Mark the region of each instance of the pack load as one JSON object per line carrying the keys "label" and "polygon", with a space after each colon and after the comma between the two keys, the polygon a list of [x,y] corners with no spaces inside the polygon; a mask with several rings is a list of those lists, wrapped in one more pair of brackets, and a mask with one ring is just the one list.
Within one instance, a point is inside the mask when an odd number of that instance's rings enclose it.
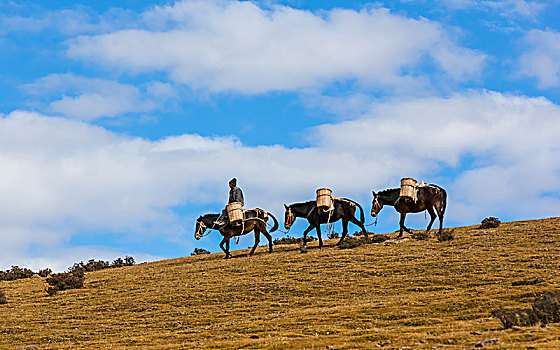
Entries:
{"label": "pack load", "polygon": [[319,211],[323,211],[324,212],[329,211],[332,206],[333,201],[332,196],[332,190],[327,188],[321,188],[316,191],[317,195],[316,203]]}
{"label": "pack load", "polygon": [[243,213],[242,204],[239,202],[233,202],[228,204],[227,204],[226,208],[230,223],[234,224],[237,223],[241,222],[243,219]]}
{"label": "pack load", "polygon": [[417,180],[413,178],[408,177],[406,178],[402,178],[401,181],[400,194],[398,195],[402,198],[407,198],[413,200],[415,203],[417,200]]}

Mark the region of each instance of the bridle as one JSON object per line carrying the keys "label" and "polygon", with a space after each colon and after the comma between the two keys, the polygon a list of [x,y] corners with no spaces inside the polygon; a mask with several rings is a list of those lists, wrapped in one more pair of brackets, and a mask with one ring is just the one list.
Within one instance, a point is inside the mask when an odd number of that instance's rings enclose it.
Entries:
{"label": "bridle", "polygon": [[375,214],[376,217],[377,215],[382,208],[383,207],[379,201],[378,200],[377,196],[375,196],[374,199],[372,208],[371,212],[372,216],[374,212]]}
{"label": "bridle", "polygon": [[206,229],[206,224],[205,226],[204,222],[196,220],[197,228],[197,229],[195,233],[195,239],[200,240],[198,239],[202,238]]}
{"label": "bridle", "polygon": [[213,227],[210,227],[208,232],[205,234],[206,229],[208,228],[203,221],[199,220],[195,221],[198,225],[198,227],[195,233],[195,239],[199,240],[201,238],[209,234],[211,230],[215,229],[215,221],[212,226]]}
{"label": "bridle", "polygon": [[293,224],[295,220],[295,216],[292,212],[290,207],[288,207],[287,212],[287,216],[286,221],[284,227],[288,230],[290,229]]}

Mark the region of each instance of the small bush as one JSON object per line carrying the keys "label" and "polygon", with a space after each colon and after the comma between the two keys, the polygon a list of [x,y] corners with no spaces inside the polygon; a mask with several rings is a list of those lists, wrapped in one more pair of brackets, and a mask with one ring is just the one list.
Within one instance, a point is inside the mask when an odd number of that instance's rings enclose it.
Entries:
{"label": "small bush", "polygon": [[368,243],[368,240],[364,239],[350,237],[346,237],[341,243],[338,247],[341,249],[350,249],[358,247],[364,244]]}
{"label": "small bush", "polygon": [[46,282],[51,286],[46,289],[47,293],[51,296],[62,290],[82,288],[84,284],[84,271],[79,269],[72,272],[55,274],[47,278]]}
{"label": "small bush", "polygon": [[438,230],[435,235],[439,242],[440,241],[450,241],[454,239],[454,235],[455,233],[454,229],[443,229],[441,232],[441,234]]}
{"label": "small bush", "polygon": [[529,279],[518,281],[512,282],[512,286],[517,286],[530,285],[534,285],[545,282],[545,281],[537,277],[537,278],[530,280]]}
{"label": "small bush", "polygon": [[41,277],[45,277],[49,276],[52,272],[53,271],[49,268],[44,268],[46,269],[39,270],[39,272],[37,274]]}
{"label": "small bush", "polygon": [[0,304],[5,304],[7,303],[7,299],[3,291],[1,289],[0,292]]}
{"label": "small bush", "polygon": [[509,309],[500,308],[491,312],[492,316],[493,316],[499,319],[505,328],[510,328],[514,326],[531,326],[537,324],[538,320],[534,316],[534,314],[531,308],[527,308]]}
{"label": "small bush", "polygon": [[200,248],[195,248],[193,252],[192,251],[191,256],[200,255],[211,254],[210,252],[204,249]]}
{"label": "small bush", "polygon": [[17,266],[12,266],[10,270],[2,271],[0,271],[0,280],[4,280],[7,281],[28,278],[34,275],[35,273],[31,270],[27,268],[21,268]]}
{"label": "small bush", "polygon": [[135,261],[133,257],[131,256],[125,256],[125,266],[133,266],[135,263]]}
{"label": "small bush", "polygon": [[378,234],[372,234],[370,238],[370,242],[373,243],[380,243],[384,242],[390,238],[384,235]]}
{"label": "small bush", "polygon": [[107,268],[111,267],[108,261],[101,261],[103,260],[95,261],[94,259],[90,259],[86,264],[82,261],[78,263],[74,263],[74,265],[67,270],[71,273],[79,271],[86,272],[90,272]]}
{"label": "small bush", "polygon": [[543,293],[543,295],[535,300],[532,305],[533,310],[537,318],[544,324],[552,323],[556,323],[560,322],[560,291],[553,291],[549,292]]}
{"label": "small bush", "polygon": [[327,234],[327,238],[330,239],[334,239],[339,238],[339,233],[337,232],[330,232]]}
{"label": "small bush", "polygon": [[492,311],[491,314],[500,320],[505,328],[510,328],[514,326],[532,326],[538,323],[546,324],[551,323],[556,323],[560,322],[560,291],[552,291],[544,293],[533,301],[531,308],[506,309],[502,308]]}
{"label": "small bush", "polygon": [[[272,242],[276,245],[285,244],[299,244],[303,242],[303,237],[301,237],[297,238],[288,236],[280,239],[276,239]],[[316,241],[317,239],[316,237],[312,236],[308,236],[306,241],[309,242]]]}
{"label": "small bush", "polygon": [[89,272],[96,271],[108,268],[116,268],[126,266],[131,266],[135,264],[134,257],[126,256],[124,260],[121,258],[116,259],[111,263],[108,261],[90,259],[87,263],[82,262],[76,263],[67,270],[70,272],[81,271],[85,272]]}
{"label": "small bush", "polygon": [[414,231],[411,237],[418,240],[425,240],[429,239],[429,233],[425,231]]}
{"label": "small bush", "polygon": [[499,227],[499,226],[501,222],[498,218],[494,217],[489,217],[482,220],[480,227],[479,225],[479,229],[484,229],[495,228]]}

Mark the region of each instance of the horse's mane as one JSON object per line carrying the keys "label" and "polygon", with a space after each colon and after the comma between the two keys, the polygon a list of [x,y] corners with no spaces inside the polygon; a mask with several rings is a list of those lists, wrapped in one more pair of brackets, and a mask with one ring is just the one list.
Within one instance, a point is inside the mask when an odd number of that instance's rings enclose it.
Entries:
{"label": "horse's mane", "polygon": [[207,214],[200,216],[200,219],[204,219],[214,216],[218,216],[221,214],[210,213],[208,214]]}
{"label": "horse's mane", "polygon": [[288,206],[291,207],[297,207],[311,204],[315,204],[317,202],[313,200],[305,202],[294,203]]}
{"label": "horse's mane", "polygon": [[392,189],[387,189],[380,191],[377,193],[378,195],[393,194],[393,192],[400,191],[400,189],[398,188],[390,188]]}

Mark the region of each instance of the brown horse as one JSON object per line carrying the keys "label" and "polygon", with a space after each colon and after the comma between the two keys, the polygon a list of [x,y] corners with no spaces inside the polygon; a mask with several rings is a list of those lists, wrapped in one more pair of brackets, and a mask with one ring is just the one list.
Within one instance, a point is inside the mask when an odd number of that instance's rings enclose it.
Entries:
{"label": "brown horse", "polygon": [[[297,217],[306,218],[309,224],[303,233],[303,245],[306,246],[307,234],[315,227],[319,242],[319,248],[322,248],[323,244],[320,227],[320,225],[328,222],[333,223],[339,220],[342,221],[343,230],[342,235],[339,241],[336,245],[340,245],[348,233],[348,223],[351,222],[361,228],[366,237],[368,237],[368,233],[364,225],[365,220],[364,216],[364,212],[361,206],[355,201],[345,198],[335,198],[333,202],[333,210],[330,212],[325,212],[319,211],[315,201],[310,201],[302,203],[294,203],[289,206],[285,205],[285,222],[284,227],[289,230]],[[356,207],[360,209],[360,220],[355,218]]]}
{"label": "brown horse", "polygon": [[[222,250],[226,253],[225,260],[232,256],[229,251],[230,247],[230,239],[235,236],[240,236],[254,231],[255,235],[255,242],[249,256],[253,254],[260,241],[261,232],[267,239],[269,243],[269,253],[272,253],[272,238],[270,234],[278,229],[278,223],[275,217],[270,213],[268,213],[261,209],[244,210],[244,219],[242,224],[238,225],[233,225],[229,222],[224,224],[216,224],[220,214],[208,214],[201,216],[196,220],[195,233],[195,237],[198,241],[202,237],[207,229],[214,229],[218,231],[222,234],[223,238],[219,245]],[[274,225],[269,233],[267,230],[267,223],[269,215],[274,221]]]}
{"label": "brown horse", "polygon": [[372,217],[376,217],[384,205],[394,206],[395,210],[400,213],[400,232],[397,238],[402,236],[404,230],[411,234],[413,232],[409,229],[404,226],[406,213],[418,213],[427,210],[431,217],[431,219],[426,231],[428,234],[436,217],[436,210],[440,225],[439,230],[440,234],[443,228],[443,222],[447,199],[447,194],[444,189],[436,185],[431,184],[427,186],[418,188],[418,194],[416,203],[411,199],[403,198],[399,197],[400,192],[399,188],[383,190],[378,193],[372,191],[373,197],[371,213]]}

